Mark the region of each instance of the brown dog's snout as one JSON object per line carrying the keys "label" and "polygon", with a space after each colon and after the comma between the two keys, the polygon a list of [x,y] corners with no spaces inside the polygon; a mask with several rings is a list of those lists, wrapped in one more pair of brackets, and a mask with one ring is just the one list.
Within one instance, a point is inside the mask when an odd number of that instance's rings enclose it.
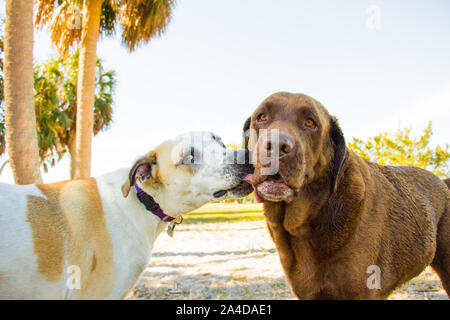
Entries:
{"label": "brown dog's snout", "polygon": [[[272,134],[265,142],[263,146],[267,153],[273,155],[273,151],[278,151],[278,154],[279,158],[280,158],[291,153],[294,149],[294,144],[291,138],[283,134],[279,134],[275,135]],[[277,148],[278,150],[275,149]]]}

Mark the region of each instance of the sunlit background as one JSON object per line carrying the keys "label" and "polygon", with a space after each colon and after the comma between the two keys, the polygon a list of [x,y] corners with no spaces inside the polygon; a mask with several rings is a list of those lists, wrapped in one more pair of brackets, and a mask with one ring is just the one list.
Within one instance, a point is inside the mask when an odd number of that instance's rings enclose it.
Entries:
{"label": "sunlit background", "polygon": [[[433,127],[433,144],[445,144],[450,142],[450,0],[418,1],[269,1],[257,0],[237,1],[179,0],[166,33],[131,54],[121,46],[119,37],[99,41],[98,56],[103,59],[106,67],[116,70],[118,82],[114,108],[114,122],[109,130],[99,134],[93,141],[93,161],[92,174],[96,176],[120,167],[129,167],[135,158],[151,149],[163,140],[188,130],[210,130],[221,136],[225,143],[240,143],[242,123],[265,97],[277,91],[303,92],[321,101],[330,112],[338,117],[347,139],[354,137],[363,138],[406,127],[412,128],[414,133],[420,134],[431,120]],[[56,56],[47,33],[39,32],[35,34],[35,62],[42,62]],[[43,176],[46,182],[69,179],[69,161],[68,156]],[[1,177],[0,181],[13,183],[12,171],[7,167]],[[5,2],[1,1],[0,15],[5,16]]]}

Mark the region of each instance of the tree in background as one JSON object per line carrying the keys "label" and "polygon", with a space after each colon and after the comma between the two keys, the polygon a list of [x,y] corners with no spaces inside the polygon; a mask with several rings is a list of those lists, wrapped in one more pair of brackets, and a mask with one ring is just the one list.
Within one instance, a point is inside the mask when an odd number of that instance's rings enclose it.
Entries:
{"label": "tree in background", "polygon": [[415,166],[428,170],[441,177],[448,176],[450,173],[448,164],[449,164],[450,155],[447,144],[444,149],[438,145],[432,149],[430,146],[430,139],[432,135],[432,126],[430,121],[428,126],[425,130],[423,135],[417,138],[411,137],[411,129],[399,130],[393,134],[387,133],[382,133],[365,141],[355,138],[348,145],[350,149],[364,158],[382,165]]}
{"label": "tree in background", "polygon": [[1,127],[2,141],[6,140],[10,163],[16,184],[30,184],[42,181],[40,170],[36,121],[34,110],[33,87],[33,0],[6,0],[5,36],[4,43],[4,75],[4,113],[1,114],[1,118],[7,124]]}
{"label": "tree in background", "polygon": [[[71,177],[73,177],[73,170],[72,166],[73,160],[76,126],[77,95],[78,51],[66,58],[54,59],[42,64],[35,66],[34,77],[35,101],[35,110],[37,122],[38,141],[40,162],[46,172],[49,166],[53,166],[68,152],[71,158]],[[95,88],[93,135],[97,134],[108,127],[112,121],[112,111],[113,97],[116,83],[114,71],[104,70],[100,59],[97,59]],[[4,133],[3,108],[0,107],[0,155],[4,153],[5,149]],[[4,89],[0,86],[0,93]]]}
{"label": "tree in background", "polygon": [[142,42],[148,42],[153,36],[162,34],[168,24],[174,4],[174,0],[54,0],[37,0],[36,26],[48,26],[51,33],[51,40],[61,54],[65,55],[75,43],[79,43],[80,56],[77,98],[77,129],[75,139],[73,163],[73,172],[74,178],[86,178],[90,176],[91,160],[91,143],[94,123],[93,116],[95,73],[97,43],[99,34],[110,36],[115,33],[116,27],[120,26],[122,33],[122,43],[132,51]]}
{"label": "tree in background", "polygon": [[[77,52],[66,58],[52,60],[48,63],[36,67],[35,74],[35,104],[38,123],[38,130],[40,155],[45,171],[50,163],[52,167],[68,150],[71,160],[71,178],[75,177],[75,136],[77,123],[77,81],[79,57]],[[94,115],[93,134],[97,135],[100,131],[106,129],[112,121],[112,112],[113,96],[116,82],[114,71],[105,71],[99,58],[96,62],[95,92],[94,101]]]}

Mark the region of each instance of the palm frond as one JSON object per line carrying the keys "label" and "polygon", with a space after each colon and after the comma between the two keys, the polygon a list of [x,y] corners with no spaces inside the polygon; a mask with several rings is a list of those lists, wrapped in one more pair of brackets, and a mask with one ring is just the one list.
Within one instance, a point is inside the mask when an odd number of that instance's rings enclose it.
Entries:
{"label": "palm frond", "polygon": [[152,37],[161,35],[165,30],[170,20],[173,8],[175,4],[175,0],[124,0],[120,2],[118,10],[119,20],[122,30],[122,43],[127,46],[130,51],[134,51],[138,45],[144,42],[148,42]]}
{"label": "palm frond", "polygon": [[[122,32],[122,42],[130,51],[134,51],[140,44],[145,43],[155,36],[160,36],[165,30],[170,20],[175,3],[175,0],[104,0],[102,4],[102,10],[100,18],[100,34],[108,36],[114,35],[119,25]],[[66,55],[81,39],[86,0],[38,0],[36,8],[35,23],[36,27],[41,28],[47,26],[51,33],[51,41],[61,55]],[[78,28],[73,26],[78,24]]]}
{"label": "palm frond", "polygon": [[81,36],[83,13],[83,0],[60,0],[56,1],[52,0],[38,0],[37,5],[35,19],[35,26],[42,29],[45,25],[50,31],[51,41],[58,51],[60,55],[65,56],[74,45],[74,44],[80,40]]}
{"label": "palm frond", "polygon": [[117,5],[116,1],[104,1],[102,5],[102,9],[100,21],[100,34],[108,36],[112,36],[115,34],[117,21]]}

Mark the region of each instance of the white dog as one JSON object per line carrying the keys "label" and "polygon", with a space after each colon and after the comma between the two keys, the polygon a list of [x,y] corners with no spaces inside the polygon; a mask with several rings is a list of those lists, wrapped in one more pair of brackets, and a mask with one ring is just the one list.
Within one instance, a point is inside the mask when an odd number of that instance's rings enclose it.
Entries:
{"label": "white dog", "polygon": [[211,133],[202,132],[186,134],[163,143],[136,162],[131,169],[120,169],[95,179],[75,180],[49,184],[23,186],[0,184],[0,299],[119,299],[128,294],[149,262],[154,241],[167,226],[171,232],[181,214],[194,210],[209,201],[244,196],[252,192],[252,187],[242,179],[254,169],[248,163],[248,151],[226,149],[222,142]]}

